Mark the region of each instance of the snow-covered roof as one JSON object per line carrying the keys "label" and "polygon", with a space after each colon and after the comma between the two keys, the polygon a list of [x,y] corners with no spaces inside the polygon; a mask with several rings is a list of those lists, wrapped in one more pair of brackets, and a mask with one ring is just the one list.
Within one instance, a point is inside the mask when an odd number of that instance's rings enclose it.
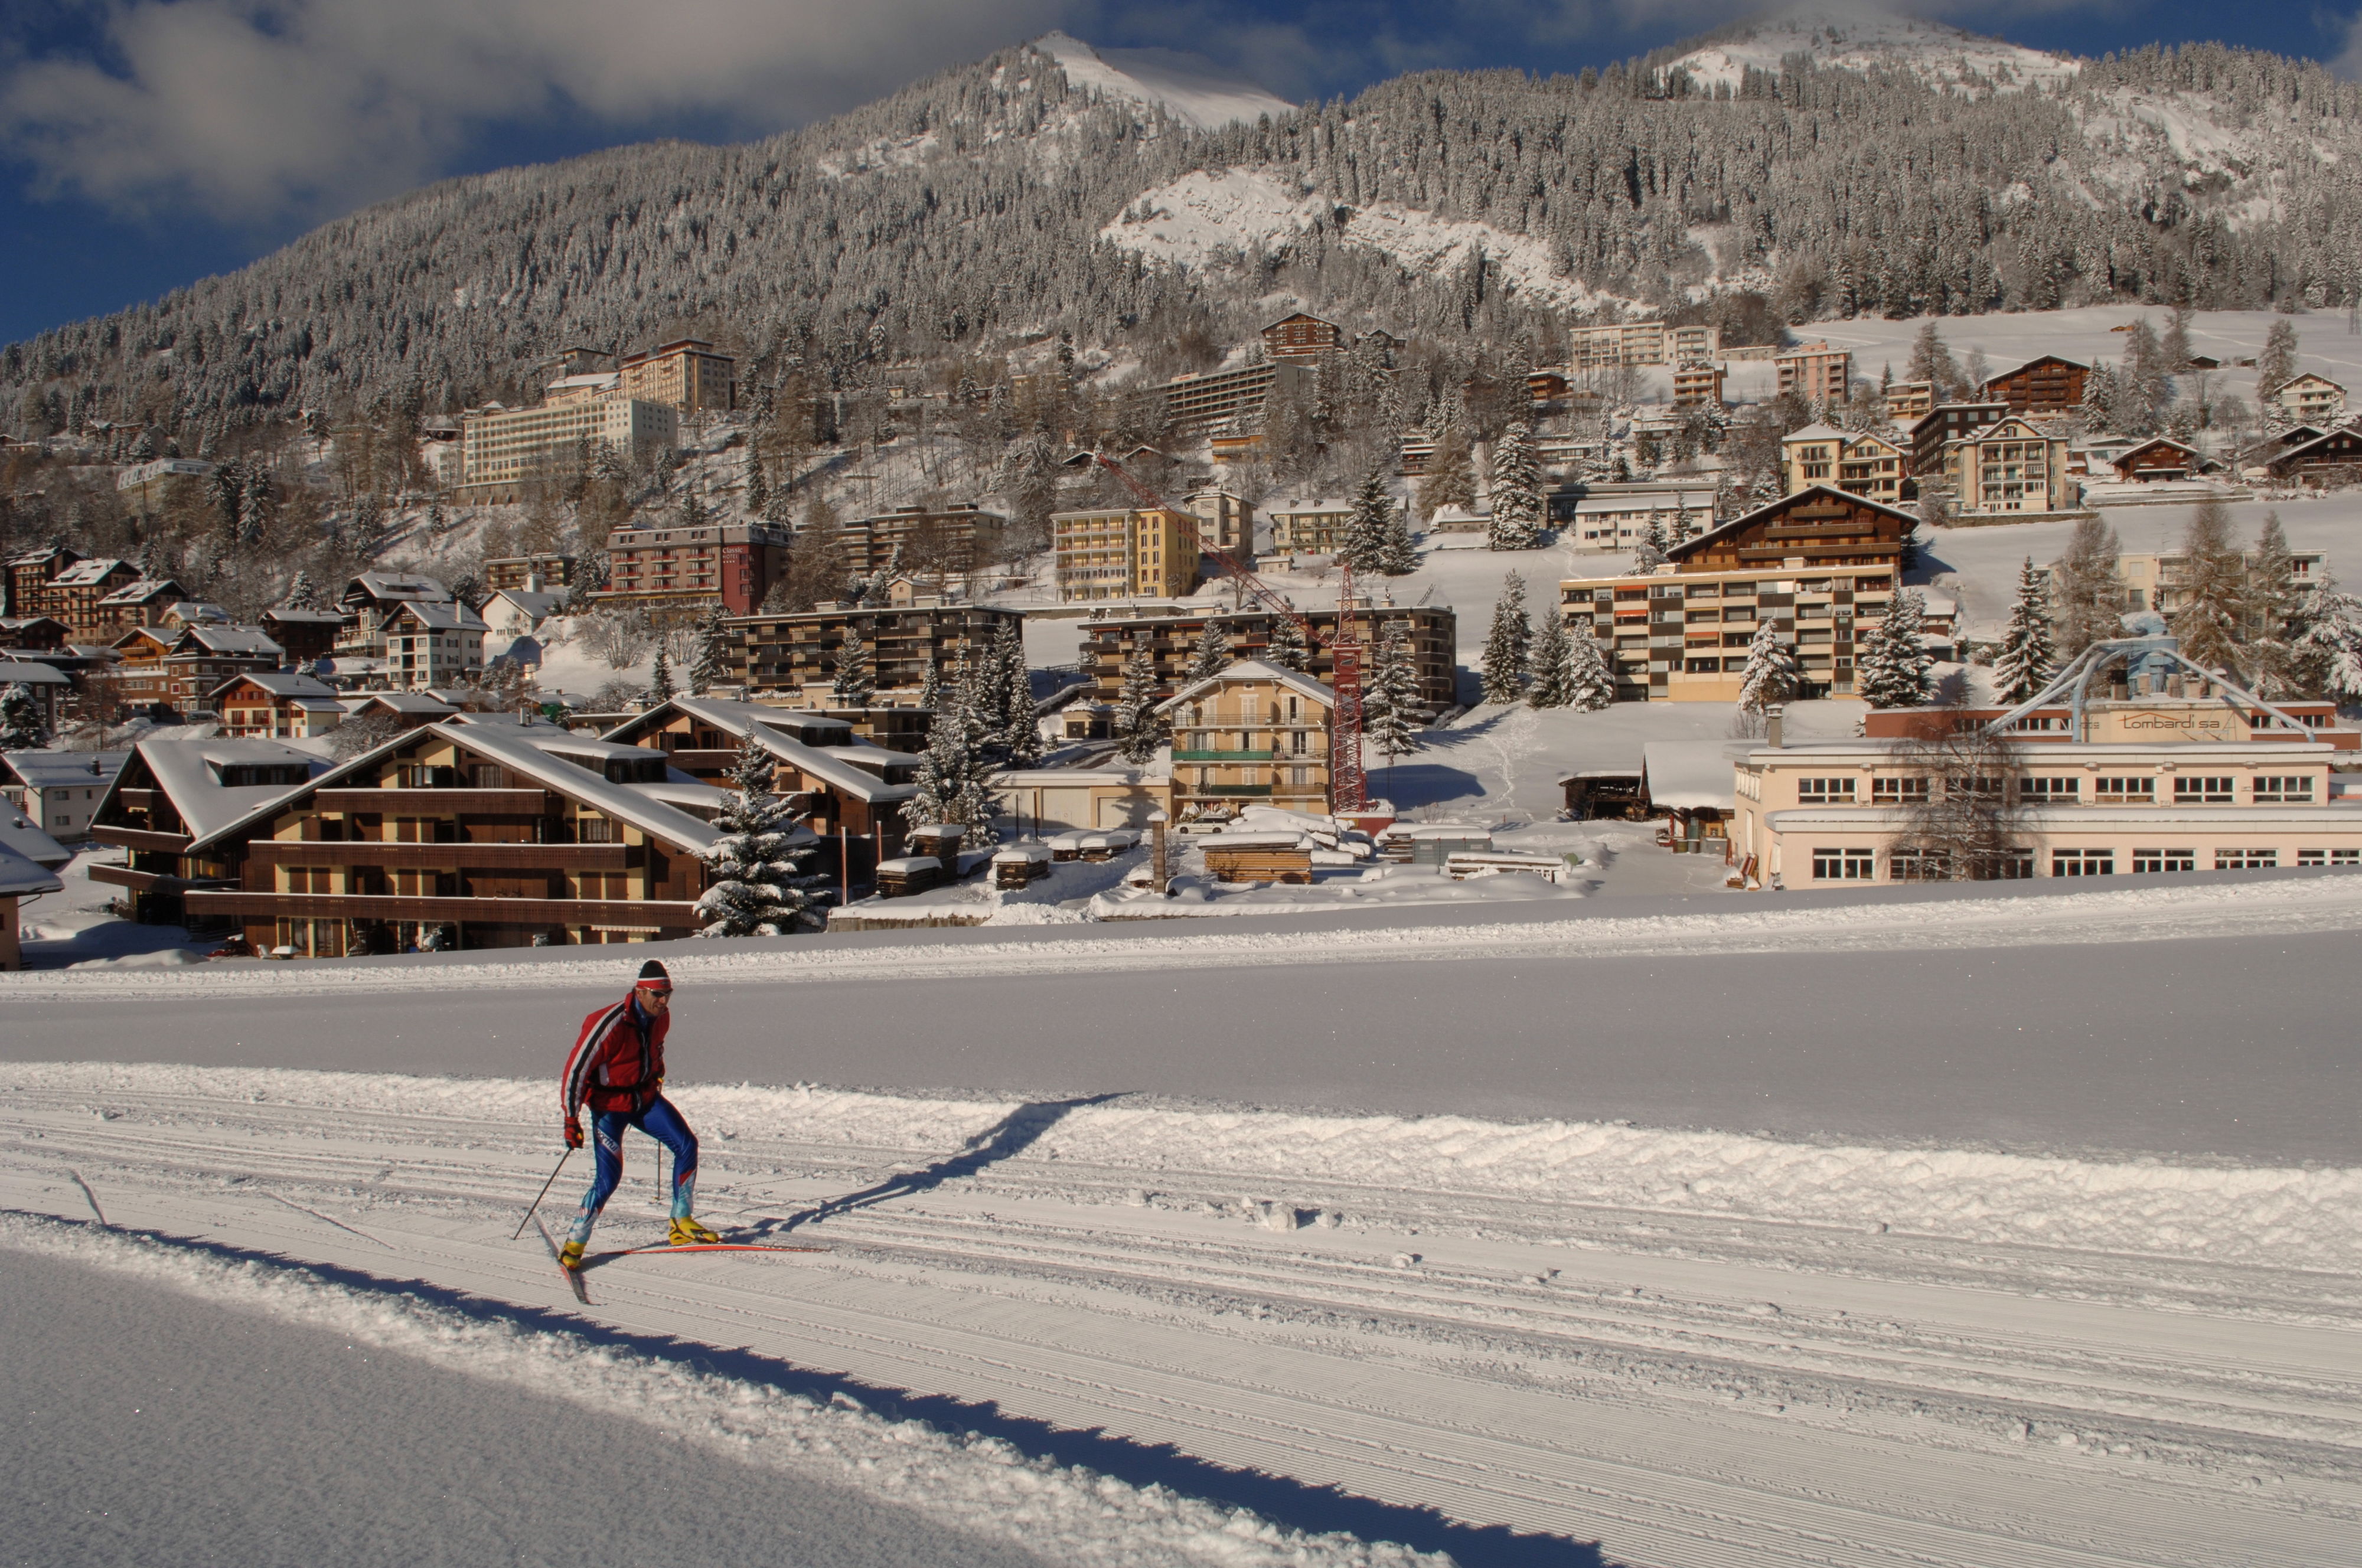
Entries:
{"label": "snow-covered roof", "polygon": [[154,579],[142,577],[102,598],[98,602],[103,606],[129,606],[136,605],[161,591],[170,591],[177,594],[183,592],[176,582],[169,578]]}
{"label": "snow-covered roof", "polygon": [[59,574],[49,585],[52,588],[96,586],[114,570],[128,564],[119,558],[108,558],[77,562]]}
{"label": "snow-covered roof", "polygon": [[209,695],[215,696],[242,682],[248,683],[275,698],[296,701],[306,707],[342,708],[343,704],[333,689],[315,677],[296,671],[248,671],[233,677],[215,688]]}
{"label": "snow-covered roof", "polygon": [[110,786],[131,753],[125,751],[82,752],[56,750],[0,751],[0,775],[12,774],[28,789],[79,788],[94,785]]}
{"label": "snow-covered roof", "polygon": [[1809,440],[1844,441],[1851,437],[1851,433],[1822,422],[1816,422],[1792,432],[1783,437],[1783,444]]}
{"label": "snow-covered roof", "polygon": [[888,784],[877,774],[841,755],[856,751],[874,759],[873,766],[897,763],[916,766],[918,756],[868,745],[823,747],[809,745],[784,733],[778,725],[792,723],[801,728],[807,714],[756,703],[707,697],[678,696],[608,732],[610,739],[636,735],[660,726],[677,712],[699,719],[742,740],[750,734],[773,756],[844,794],[869,804],[891,803],[911,798],[916,791],[915,784]]}
{"label": "snow-covered roof", "polygon": [[135,748],[186,826],[193,843],[204,841],[306,787],[303,784],[224,785],[222,769],[237,767],[304,767],[307,781],[315,779],[327,767],[318,756],[270,740],[218,738],[141,740]]}
{"label": "snow-covered roof", "polygon": [[0,690],[12,684],[21,683],[30,686],[71,686],[70,678],[51,665],[38,661],[0,659]]}
{"label": "snow-covered roof", "polygon": [[1292,500],[1266,507],[1267,514],[1273,516],[1320,513],[1348,514],[1352,512],[1354,503],[1347,498],[1323,498]]}
{"label": "snow-covered roof", "polygon": [[344,616],[337,611],[303,608],[279,607],[263,612],[261,619],[273,620],[289,624],[318,624],[342,626]]}
{"label": "snow-covered roof", "polygon": [[[567,596],[562,593],[504,588],[494,591],[489,598],[492,601],[505,601],[524,615],[536,622],[557,612],[565,602]],[[489,600],[485,608],[491,608]]]}
{"label": "snow-covered roof", "polygon": [[1651,804],[1672,809],[1735,809],[1735,771],[1728,745],[1719,741],[1653,741],[1644,743],[1642,769]]}
{"label": "snow-covered roof", "polygon": [[455,602],[436,602],[415,601],[403,604],[396,617],[413,619],[430,631],[485,631],[489,629],[486,623],[471,610]]}
{"label": "snow-covered roof", "polygon": [[283,648],[258,628],[201,624],[193,624],[184,629],[172,649],[175,653],[192,651],[186,645],[193,642],[203,652],[223,656],[283,656]]}
{"label": "snow-covered roof", "polygon": [[1796,503],[1801,498],[1820,494],[1851,503],[1867,506],[1904,521],[1910,527],[1915,528],[1920,521],[1915,513],[1823,483],[1816,483],[1777,499],[1672,547],[1667,553],[1670,559],[1682,560],[1704,547],[1708,542],[1717,540],[1747,525],[1767,512]]}
{"label": "snow-covered roof", "polygon": [[1253,680],[1273,680],[1326,706],[1333,706],[1336,695],[1330,687],[1307,676],[1260,659],[1238,660],[1218,673],[1182,689],[1154,710],[1160,713],[1224,683]]}
{"label": "snow-covered roof", "polygon": [[62,885],[61,879],[50,870],[6,844],[0,842],[0,895],[14,896],[33,895],[61,890]]}
{"label": "snow-covered roof", "polygon": [[356,576],[343,596],[348,600],[356,594],[383,602],[447,602],[452,598],[449,590],[438,580],[422,575],[402,575],[369,572]]}
{"label": "snow-covered roof", "polygon": [[72,858],[72,852],[58,843],[22,812],[4,801],[0,801],[0,847],[9,848],[44,868],[51,869],[63,865]]}
{"label": "snow-covered roof", "polygon": [[350,694],[339,699],[348,712],[356,714],[374,706],[381,706],[392,712],[409,714],[447,715],[454,712],[452,705],[424,692],[399,690],[382,690]]}

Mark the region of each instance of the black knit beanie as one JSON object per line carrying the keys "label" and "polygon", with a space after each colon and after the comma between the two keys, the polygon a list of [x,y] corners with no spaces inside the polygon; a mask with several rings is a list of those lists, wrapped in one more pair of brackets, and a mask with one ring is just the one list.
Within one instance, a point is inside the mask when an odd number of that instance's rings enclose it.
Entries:
{"label": "black knit beanie", "polygon": [[658,960],[649,959],[644,963],[639,972],[638,979],[643,983],[652,980],[661,980],[668,982],[669,977],[664,966]]}

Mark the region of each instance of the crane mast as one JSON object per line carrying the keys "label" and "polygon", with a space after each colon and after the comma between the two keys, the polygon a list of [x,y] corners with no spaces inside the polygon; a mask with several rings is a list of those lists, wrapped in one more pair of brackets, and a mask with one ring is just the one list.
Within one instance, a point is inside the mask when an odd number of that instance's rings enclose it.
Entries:
{"label": "crane mast", "polygon": [[1250,567],[1226,549],[1210,546],[1198,535],[1194,514],[1169,503],[1109,456],[1094,453],[1094,460],[1118,479],[1144,506],[1175,515],[1201,555],[1213,560],[1221,573],[1259,606],[1295,624],[1308,647],[1327,646],[1332,660],[1331,685],[1335,698],[1330,730],[1331,806],[1340,814],[1360,812],[1369,804],[1362,744],[1363,644],[1353,624],[1354,599],[1351,564],[1340,560],[1341,580],[1336,629],[1324,638],[1289,601],[1262,580]]}

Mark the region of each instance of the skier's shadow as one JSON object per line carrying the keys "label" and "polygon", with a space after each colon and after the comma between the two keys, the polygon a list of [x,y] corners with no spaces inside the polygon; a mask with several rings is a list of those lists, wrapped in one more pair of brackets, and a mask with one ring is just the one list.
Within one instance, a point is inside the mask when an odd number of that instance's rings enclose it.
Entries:
{"label": "skier's shadow", "polygon": [[843,1214],[931,1190],[948,1180],[973,1176],[986,1167],[1022,1152],[1073,1110],[1120,1099],[1125,1090],[1055,1101],[1028,1102],[971,1138],[955,1153],[917,1170],[900,1173],[875,1186],[836,1198],[784,1218],[767,1220],[751,1228],[758,1234],[780,1234]]}

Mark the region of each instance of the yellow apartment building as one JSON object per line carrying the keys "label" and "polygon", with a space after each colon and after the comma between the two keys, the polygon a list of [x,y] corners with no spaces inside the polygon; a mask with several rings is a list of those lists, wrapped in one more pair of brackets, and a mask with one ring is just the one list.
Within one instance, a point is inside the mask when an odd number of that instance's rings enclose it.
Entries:
{"label": "yellow apartment building", "polygon": [[1260,660],[1243,660],[1183,689],[1156,710],[1170,725],[1174,812],[1184,820],[1247,804],[1264,804],[1316,815],[1330,814],[1330,724],[1335,703],[1334,690],[1310,678]]}
{"label": "yellow apartment building", "polygon": [[1051,521],[1055,559],[1055,580],[1062,602],[1132,598],[1181,598],[1194,591],[1198,580],[1199,557],[1196,518],[1175,511],[1162,507],[1081,511],[1052,514]]}

